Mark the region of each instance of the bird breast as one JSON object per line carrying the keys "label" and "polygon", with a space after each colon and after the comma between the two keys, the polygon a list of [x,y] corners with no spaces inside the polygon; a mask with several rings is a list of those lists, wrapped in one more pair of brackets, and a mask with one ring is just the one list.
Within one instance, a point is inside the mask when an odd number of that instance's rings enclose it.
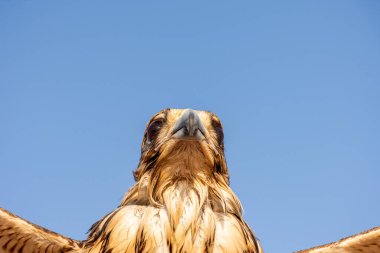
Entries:
{"label": "bird breast", "polygon": [[163,194],[166,205],[159,207],[136,205],[128,205],[120,207],[101,221],[99,233],[102,233],[98,241],[88,250],[95,253],[100,252],[155,252],[159,253],[174,252],[244,252],[246,245],[246,240],[243,229],[240,222],[234,215],[226,213],[220,213],[213,211],[205,196],[197,191],[177,185],[176,187],[168,188]]}

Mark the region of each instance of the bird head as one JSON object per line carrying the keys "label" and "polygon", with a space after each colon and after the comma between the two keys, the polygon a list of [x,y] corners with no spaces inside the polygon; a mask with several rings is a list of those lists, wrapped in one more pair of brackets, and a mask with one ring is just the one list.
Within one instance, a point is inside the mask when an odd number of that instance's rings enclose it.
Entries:
{"label": "bird head", "polygon": [[161,169],[170,167],[173,174],[195,176],[200,173],[209,176],[216,174],[223,177],[226,182],[228,182],[228,171],[224,156],[224,137],[222,125],[218,117],[213,113],[209,111],[201,111],[189,109],[166,109],[159,112],[151,118],[147,125],[144,135],[141,148],[141,156],[139,165],[134,174],[137,181],[146,173]]}

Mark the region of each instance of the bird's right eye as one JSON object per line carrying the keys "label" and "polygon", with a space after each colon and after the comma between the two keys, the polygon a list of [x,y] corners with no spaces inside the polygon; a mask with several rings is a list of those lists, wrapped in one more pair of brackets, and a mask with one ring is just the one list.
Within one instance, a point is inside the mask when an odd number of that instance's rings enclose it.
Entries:
{"label": "bird's right eye", "polygon": [[148,143],[151,143],[157,136],[163,124],[164,123],[160,120],[156,120],[151,123],[147,129],[146,135],[146,139]]}

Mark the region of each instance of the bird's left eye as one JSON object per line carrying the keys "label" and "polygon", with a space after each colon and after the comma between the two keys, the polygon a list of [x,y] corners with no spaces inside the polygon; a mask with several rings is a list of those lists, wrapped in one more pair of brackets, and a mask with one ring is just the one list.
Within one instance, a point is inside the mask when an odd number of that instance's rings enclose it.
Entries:
{"label": "bird's left eye", "polygon": [[163,124],[164,123],[160,120],[155,120],[157,121],[153,121],[149,126],[146,133],[146,139],[148,143],[151,143],[157,136],[157,135]]}

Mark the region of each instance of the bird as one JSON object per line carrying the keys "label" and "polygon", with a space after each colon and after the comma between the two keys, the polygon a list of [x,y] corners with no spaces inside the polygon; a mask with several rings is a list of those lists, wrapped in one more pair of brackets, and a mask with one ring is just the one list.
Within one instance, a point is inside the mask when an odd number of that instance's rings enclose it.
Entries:
{"label": "bird", "polygon": [[69,238],[29,222],[0,207],[0,253],[128,253],[132,252],[155,253],[201,253],[205,252],[246,253],[262,253],[263,251],[258,238],[243,218],[242,205],[230,186],[230,178],[224,152],[224,133],[220,119],[210,111],[187,109],[165,109],[160,111],[151,118],[144,132],[141,148],[141,155],[137,168],[133,173],[135,183],[126,193],[118,207],[91,226],[87,239],[80,241]]}
{"label": "bird", "polygon": [[[219,253],[263,253],[260,242],[243,218],[241,204],[229,185],[229,174],[224,152],[224,132],[219,118],[211,111],[198,111],[190,109],[165,109],[154,115],[148,123],[143,136],[140,161],[133,175],[136,182],[127,192],[117,208],[92,225],[85,241],[71,239],[34,224],[15,215],[0,207],[0,253],[125,253],[133,252],[154,253],[202,253],[206,252]],[[380,253],[380,226],[370,230],[327,244],[295,252],[299,253]]]}

